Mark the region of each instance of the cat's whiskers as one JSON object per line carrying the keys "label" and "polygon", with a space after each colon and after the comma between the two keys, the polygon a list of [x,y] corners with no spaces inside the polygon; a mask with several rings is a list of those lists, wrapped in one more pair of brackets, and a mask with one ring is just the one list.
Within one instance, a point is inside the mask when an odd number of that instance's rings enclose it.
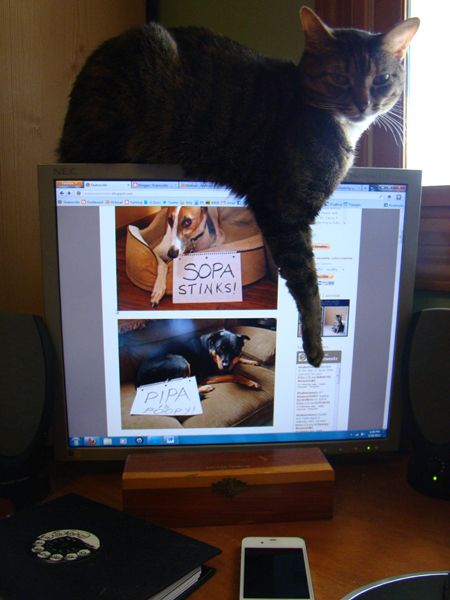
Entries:
{"label": "cat's whiskers", "polygon": [[388,114],[395,120],[399,123],[401,123],[403,119],[404,113],[402,109],[403,108],[397,107],[399,108],[394,108],[389,110],[382,114]]}
{"label": "cat's whiskers", "polygon": [[[378,116],[374,123],[376,123],[383,127],[385,131],[392,133],[395,142],[399,147],[403,142],[404,134],[404,130],[401,118],[401,112],[396,113],[393,108],[389,113],[384,113]],[[402,109],[398,109],[399,111]]]}
{"label": "cat's whiskers", "polygon": [[401,104],[397,103],[393,106],[393,107],[389,109],[390,114],[403,115],[403,111],[404,112],[402,107]]}
{"label": "cat's whiskers", "polygon": [[379,119],[381,120],[377,122],[383,127],[383,129],[387,132],[393,133],[392,134],[396,145],[399,146],[402,144],[402,136],[401,132],[397,131],[393,125],[387,119],[383,120]]}

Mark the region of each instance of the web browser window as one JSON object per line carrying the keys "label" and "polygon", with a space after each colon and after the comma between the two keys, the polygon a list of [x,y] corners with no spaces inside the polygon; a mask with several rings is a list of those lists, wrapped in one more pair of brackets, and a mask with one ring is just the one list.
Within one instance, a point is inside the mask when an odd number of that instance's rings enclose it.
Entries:
{"label": "web browser window", "polygon": [[[323,209],[312,229],[322,308],[322,334],[325,356],[319,370],[307,364],[302,345],[302,324],[294,302],[272,262],[258,228],[243,199],[210,184],[190,181],[78,180],[58,180],[55,185],[65,378],[69,440],[71,446],[200,444],[383,438],[387,431],[407,186],[396,184],[341,184]],[[223,329],[241,338],[244,361],[229,370],[258,383],[255,389],[232,383],[214,383],[210,392],[199,391],[200,375],[190,373],[167,377],[165,357],[182,354],[195,338],[210,347],[218,342]],[[140,385],[138,373],[145,359],[162,361],[160,380]],[[158,246],[177,249],[170,261],[157,261]],[[151,298],[158,276],[164,291],[156,304]],[[189,229],[189,241],[180,240]]]}

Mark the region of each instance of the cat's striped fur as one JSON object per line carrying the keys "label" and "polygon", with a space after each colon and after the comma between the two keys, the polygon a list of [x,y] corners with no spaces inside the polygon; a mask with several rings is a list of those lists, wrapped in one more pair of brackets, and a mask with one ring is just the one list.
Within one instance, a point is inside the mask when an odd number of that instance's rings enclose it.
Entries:
{"label": "cat's striped fur", "polygon": [[302,315],[304,349],[311,364],[319,366],[323,356],[320,329],[321,311],[311,239],[311,226],[318,212],[352,165],[357,138],[372,121],[395,105],[402,92],[404,77],[403,59],[408,45],[418,26],[418,19],[408,19],[386,34],[374,34],[352,29],[332,29],[323,23],[311,9],[303,7],[300,14],[307,45],[299,64],[263,56],[233,41],[200,28],[180,28],[169,31],[153,23],[134,29],[104,43],[88,59],[74,85],[59,147],[59,159],[64,162],[104,162],[177,163],[183,166],[187,174],[228,186],[237,194],[246,198]]}

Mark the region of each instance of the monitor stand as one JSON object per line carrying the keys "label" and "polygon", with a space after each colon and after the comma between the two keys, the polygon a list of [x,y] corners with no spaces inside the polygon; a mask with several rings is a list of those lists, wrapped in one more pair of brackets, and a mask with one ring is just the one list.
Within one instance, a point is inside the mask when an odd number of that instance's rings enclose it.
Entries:
{"label": "monitor stand", "polygon": [[331,518],[333,513],[334,471],[319,448],[271,448],[204,450],[190,450],[162,451],[149,454],[134,454],[128,456],[122,475],[123,506],[126,511],[153,522],[168,526],[193,526],[217,524],[234,524]]}

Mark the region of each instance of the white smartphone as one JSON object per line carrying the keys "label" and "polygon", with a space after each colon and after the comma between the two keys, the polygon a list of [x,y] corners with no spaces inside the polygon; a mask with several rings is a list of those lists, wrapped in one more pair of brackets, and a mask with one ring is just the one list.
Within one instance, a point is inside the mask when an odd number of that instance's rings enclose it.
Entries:
{"label": "white smartphone", "polygon": [[242,540],[241,551],[240,591],[239,600],[314,600],[314,597],[305,541],[297,537],[247,537]]}

